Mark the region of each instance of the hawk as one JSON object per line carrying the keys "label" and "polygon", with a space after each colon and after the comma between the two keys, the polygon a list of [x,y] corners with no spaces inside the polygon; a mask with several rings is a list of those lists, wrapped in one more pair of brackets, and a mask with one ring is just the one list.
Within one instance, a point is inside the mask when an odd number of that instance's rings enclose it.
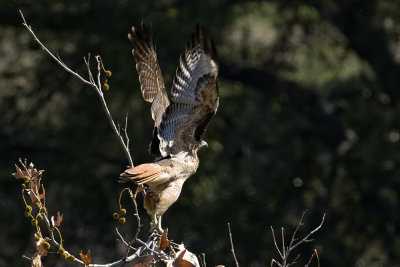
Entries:
{"label": "hawk", "polygon": [[141,89],[144,100],[151,103],[151,114],[154,121],[153,137],[149,147],[149,152],[156,157],[155,162],[142,164],[126,170],[120,176],[120,182],[132,181],[139,185],[147,184],[147,188],[144,199],[144,206],[152,221],[152,230],[163,232],[161,225],[161,217],[172,204],[178,199],[185,181],[196,172],[199,165],[199,160],[197,154],[198,150],[208,144],[201,138],[209,122],[216,113],[219,103],[217,79],[218,71],[218,61],[214,43],[205,33],[202,25],[197,25],[196,30],[188,41],[185,50],[180,57],[178,66],[171,90],[171,103],[169,99],[157,59],[151,24],[149,28],[142,22],[140,28],[132,27],[132,32],[127,35],[133,46],[132,53],[136,62],[136,68],[138,72]]}

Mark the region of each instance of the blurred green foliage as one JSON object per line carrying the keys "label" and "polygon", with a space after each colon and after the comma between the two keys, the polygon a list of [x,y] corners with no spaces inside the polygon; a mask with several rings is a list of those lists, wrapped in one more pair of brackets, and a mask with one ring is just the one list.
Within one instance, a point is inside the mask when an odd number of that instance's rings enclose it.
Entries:
{"label": "blurred green foliage", "polygon": [[[127,35],[132,24],[137,25],[142,19],[153,24],[157,37],[158,56],[167,86],[171,85],[179,55],[196,24],[200,21],[214,39],[220,55],[220,108],[210,124],[204,138],[210,147],[200,151],[201,164],[197,173],[186,183],[179,201],[165,214],[163,224],[169,228],[169,236],[178,242],[183,241],[194,252],[205,252],[209,266],[218,264],[233,265],[226,224],[231,223],[237,257],[242,266],[266,266],[276,256],[269,227],[284,225],[287,233],[294,228],[303,210],[308,210],[303,233],[318,225],[323,213],[327,211],[327,221],[313,243],[297,249],[302,256],[298,266],[308,260],[313,247],[317,247],[322,266],[397,266],[400,262],[400,212],[399,202],[400,122],[398,118],[400,98],[400,2],[386,0],[354,1],[225,1],[185,1],[181,0],[119,1],[45,1],[10,0],[0,3],[0,193],[0,266],[28,266],[21,254],[31,255],[34,250],[30,224],[24,217],[19,185],[10,175],[18,158],[27,158],[46,171],[44,175],[49,212],[54,214],[59,210],[64,213],[63,232],[65,246],[74,253],[91,248],[95,262],[109,262],[124,256],[123,247],[116,239],[112,214],[117,208],[118,194],[122,186],[115,181],[127,162],[111,130],[95,93],[60,68],[39,49],[22,25],[17,10],[21,8],[38,36],[72,68],[85,75],[83,58],[88,52],[101,55],[107,68],[113,72],[107,97],[110,109],[118,121],[123,122],[125,114],[129,113],[128,129],[135,164],[153,160],[146,152],[153,128],[148,105],[142,100]],[[128,220],[121,230],[126,236],[133,236],[135,219]],[[44,266],[68,266],[56,257],[46,257]],[[133,211],[126,199],[126,209]]]}

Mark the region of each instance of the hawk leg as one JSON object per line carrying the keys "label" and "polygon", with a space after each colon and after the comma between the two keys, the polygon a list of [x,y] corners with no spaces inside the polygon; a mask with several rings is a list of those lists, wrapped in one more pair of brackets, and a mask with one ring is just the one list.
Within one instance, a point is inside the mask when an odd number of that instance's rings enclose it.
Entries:
{"label": "hawk leg", "polygon": [[156,216],[158,215],[153,214],[151,217],[152,223],[151,221],[151,225],[150,232],[156,231],[161,234],[163,233],[163,230],[161,224],[161,219],[162,215]]}

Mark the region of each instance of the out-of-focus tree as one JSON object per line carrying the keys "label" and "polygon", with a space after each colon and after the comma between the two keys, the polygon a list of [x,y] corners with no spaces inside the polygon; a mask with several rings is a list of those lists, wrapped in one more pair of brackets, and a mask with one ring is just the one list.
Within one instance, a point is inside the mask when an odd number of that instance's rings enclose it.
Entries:
{"label": "out-of-focus tree", "polygon": [[[394,1],[203,1],[43,1],[32,3],[24,1],[10,1],[0,4],[0,139],[1,208],[0,233],[0,265],[26,266],[16,259],[30,247],[25,241],[31,230],[15,208],[22,205],[16,197],[20,188],[9,177],[16,157],[27,157],[40,166],[46,166],[47,175],[52,178],[47,187],[58,194],[45,196],[58,202],[58,209],[69,210],[71,214],[63,223],[65,238],[80,246],[70,250],[92,249],[96,261],[109,257],[107,246],[116,246],[112,233],[108,231],[119,187],[116,180],[126,162],[92,92],[55,66],[38,48],[23,29],[17,11],[20,7],[33,25],[41,30],[36,33],[73,68],[84,72],[82,58],[89,52],[101,54],[105,63],[113,72],[108,99],[111,109],[121,122],[129,111],[129,133],[134,150],[134,163],[151,160],[146,151],[151,135],[151,121],[148,105],[142,101],[126,35],[132,25],[143,19],[152,23],[158,35],[157,48],[160,63],[168,87],[171,83],[182,45],[193,30],[197,22],[201,22],[215,41],[221,60],[220,85],[221,104],[217,114],[204,137],[210,145],[208,151],[200,153],[200,168],[184,187],[180,200],[165,214],[165,223],[170,225],[169,233],[195,251],[205,251],[210,266],[213,262],[233,265],[226,233],[226,222],[231,222],[237,258],[248,266],[263,266],[275,256],[268,226],[295,225],[302,210],[309,209],[307,223],[318,224],[322,212],[327,212],[327,223],[317,239],[317,249],[323,266],[370,266],[376,265],[395,266],[400,262],[396,249],[399,245],[399,159],[400,124],[398,118],[400,96],[397,87],[400,78],[399,63],[400,5]],[[311,248],[306,246],[298,252],[311,256]]]}

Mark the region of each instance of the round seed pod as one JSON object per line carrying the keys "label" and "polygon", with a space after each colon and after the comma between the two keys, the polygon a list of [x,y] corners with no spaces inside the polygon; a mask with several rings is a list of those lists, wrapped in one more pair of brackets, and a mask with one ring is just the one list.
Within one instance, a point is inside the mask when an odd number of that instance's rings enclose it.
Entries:
{"label": "round seed pod", "polygon": [[45,248],[47,250],[51,247],[50,243],[46,241],[45,240],[42,244],[44,249]]}
{"label": "round seed pod", "polygon": [[65,253],[65,249],[62,247],[60,247],[58,251],[59,254],[61,254]]}

